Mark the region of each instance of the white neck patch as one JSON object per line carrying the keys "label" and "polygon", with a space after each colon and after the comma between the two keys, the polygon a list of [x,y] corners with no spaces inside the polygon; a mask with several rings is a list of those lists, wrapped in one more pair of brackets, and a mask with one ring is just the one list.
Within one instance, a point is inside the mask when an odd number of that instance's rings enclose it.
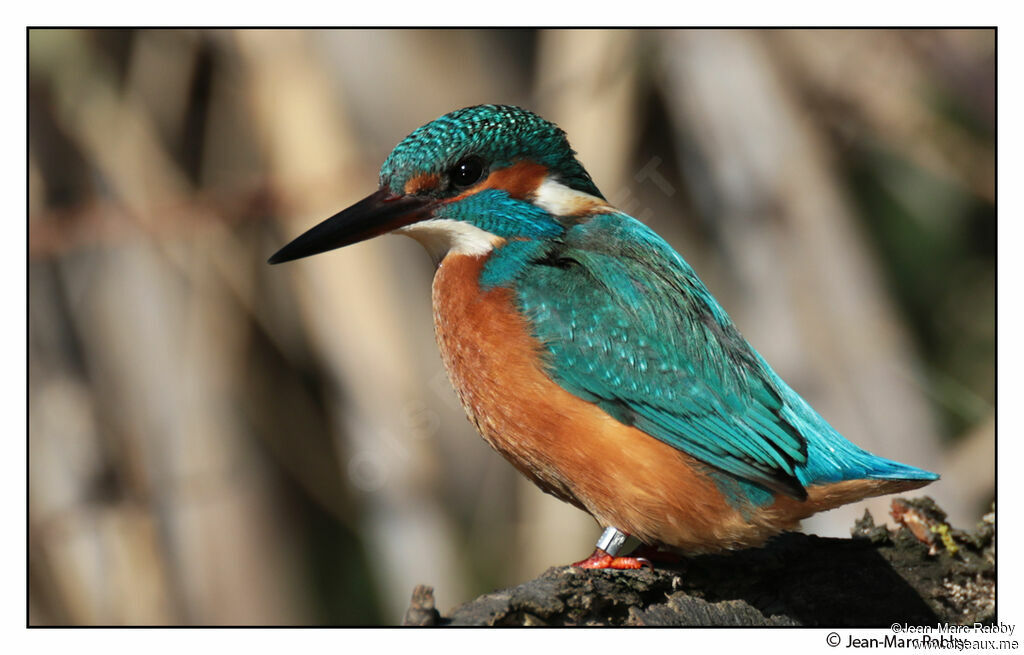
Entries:
{"label": "white neck patch", "polygon": [[503,238],[466,222],[448,219],[430,219],[396,229],[395,233],[409,236],[421,243],[436,263],[442,261],[447,254],[475,255],[485,255],[504,242]]}
{"label": "white neck patch", "polygon": [[595,196],[567,187],[551,177],[546,177],[536,190],[534,197],[534,204],[555,216],[573,216],[591,213],[602,213],[614,210],[603,200]]}

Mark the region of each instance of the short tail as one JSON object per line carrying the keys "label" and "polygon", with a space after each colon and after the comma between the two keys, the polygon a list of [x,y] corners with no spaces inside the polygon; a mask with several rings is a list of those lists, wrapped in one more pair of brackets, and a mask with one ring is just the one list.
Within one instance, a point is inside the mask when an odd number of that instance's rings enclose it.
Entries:
{"label": "short tail", "polygon": [[818,485],[847,482],[868,481],[892,483],[878,486],[879,489],[894,489],[890,491],[881,491],[869,495],[882,495],[920,487],[939,479],[938,474],[909,465],[883,458],[866,451],[840,437],[842,442],[833,439],[827,444],[811,442],[809,450],[808,466],[797,471],[806,487]]}
{"label": "short tail", "polygon": [[887,459],[865,452],[869,459],[869,466],[865,467],[865,477],[873,479],[883,480],[917,482],[922,486],[940,478],[938,474],[905,464]]}
{"label": "short tail", "polygon": [[859,501],[867,498],[907,492],[927,485],[937,477],[931,474],[931,479],[882,479],[872,478],[852,479],[833,482],[812,484],[807,487],[808,498],[802,502],[781,495],[769,510],[780,520],[788,521],[793,524],[818,512],[834,509],[843,505]]}
{"label": "short tail", "polygon": [[921,479],[883,479],[873,478],[849,479],[836,482],[815,483],[807,486],[807,499],[802,502],[787,496],[779,496],[771,506],[762,510],[764,518],[778,525],[788,526],[787,530],[795,528],[799,521],[819,512],[834,509],[843,505],[859,501],[867,498],[907,492],[926,485],[938,477],[931,473],[920,471],[932,477]]}
{"label": "short tail", "polygon": [[815,485],[808,488],[808,503],[814,507],[814,512],[824,511],[867,498],[905,492],[922,487],[930,483],[931,479],[858,479],[820,485]]}
{"label": "short tail", "polygon": [[[938,474],[878,456],[859,447],[846,439],[783,382],[778,380],[787,397],[788,411],[783,416],[807,438],[808,456],[806,464],[797,469],[797,477],[805,487],[846,481],[869,480],[903,482],[910,484],[909,488],[915,488],[939,479]],[[871,495],[879,495],[904,490],[898,489]]]}

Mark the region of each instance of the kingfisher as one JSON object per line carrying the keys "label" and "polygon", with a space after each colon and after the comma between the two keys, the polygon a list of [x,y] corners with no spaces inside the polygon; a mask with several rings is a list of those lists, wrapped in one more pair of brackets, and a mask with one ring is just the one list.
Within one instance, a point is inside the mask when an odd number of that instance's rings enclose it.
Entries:
{"label": "kingfisher", "polygon": [[814,513],[866,498],[916,489],[939,478],[933,473],[871,454],[845,439],[777,375],[745,338],[683,257],[646,225],[610,205],[579,161],[560,127],[515,105],[481,105],[455,110],[413,131],[393,149],[380,170],[378,190],[298,236],[269,259],[271,265],[317,254],[388,233],[404,234],[422,243],[436,264],[432,285],[433,325],[445,368],[469,418],[486,441],[540,489],[591,514],[603,530],[592,555],[573,566],[596,569],[633,569],[651,565],[648,558],[618,555],[630,534],[648,548],[695,554],[755,547]]}

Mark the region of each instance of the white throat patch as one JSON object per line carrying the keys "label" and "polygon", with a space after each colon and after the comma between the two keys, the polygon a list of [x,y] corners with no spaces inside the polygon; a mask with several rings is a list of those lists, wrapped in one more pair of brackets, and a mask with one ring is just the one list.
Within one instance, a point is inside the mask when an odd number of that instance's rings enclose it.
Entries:
{"label": "white throat patch", "polygon": [[409,236],[421,243],[436,263],[442,261],[447,254],[475,255],[485,255],[504,242],[503,238],[468,223],[449,219],[430,219],[396,229],[395,233]]}

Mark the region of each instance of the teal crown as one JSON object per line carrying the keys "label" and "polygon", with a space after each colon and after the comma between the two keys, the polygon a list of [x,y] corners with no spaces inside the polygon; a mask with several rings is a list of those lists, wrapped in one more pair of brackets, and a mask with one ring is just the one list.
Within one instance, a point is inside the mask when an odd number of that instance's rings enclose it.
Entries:
{"label": "teal crown", "polygon": [[502,168],[520,160],[526,160],[542,164],[565,186],[603,198],[587,172],[577,160],[564,132],[554,124],[533,113],[515,106],[499,105],[479,105],[453,111],[415,130],[396,146],[380,170],[380,185],[397,194],[402,193],[406,182],[417,175],[436,174],[443,180],[448,171],[466,156],[479,156],[491,170]]}

